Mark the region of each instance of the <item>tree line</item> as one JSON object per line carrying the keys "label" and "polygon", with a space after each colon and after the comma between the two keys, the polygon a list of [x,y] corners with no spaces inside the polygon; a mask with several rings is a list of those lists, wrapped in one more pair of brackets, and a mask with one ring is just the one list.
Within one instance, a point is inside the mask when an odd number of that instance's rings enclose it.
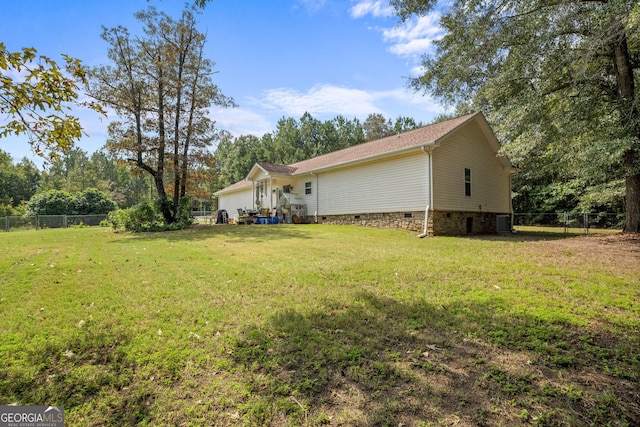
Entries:
{"label": "tree line", "polygon": [[[44,206],[42,200],[64,200],[58,206],[69,207],[68,211],[59,213],[71,214],[77,211],[84,213],[105,213],[117,207],[126,208],[153,198],[149,180],[139,174],[132,174],[130,168],[120,163],[111,155],[103,150],[90,154],[78,148],[74,148],[66,153],[58,155],[57,160],[49,163],[42,171],[31,161],[25,158],[16,163],[7,152],[0,150],[0,216],[6,216],[30,214],[58,214],[58,208],[41,210],[38,206]],[[98,205],[110,208],[99,212],[89,212],[83,208],[78,211],[71,200],[81,194],[95,198],[96,191],[103,194],[102,198],[110,200],[112,202]]]}
{"label": "tree line", "polygon": [[275,164],[286,165],[369,141],[411,130],[423,126],[422,122],[416,122],[413,118],[401,116],[393,120],[379,113],[371,113],[362,124],[358,118],[348,119],[341,115],[329,120],[322,121],[313,117],[308,111],[298,120],[291,117],[283,117],[277,123],[275,130],[260,137],[252,135],[244,135],[234,138],[228,134],[220,141],[215,152],[216,174],[217,178],[214,188],[217,190],[245,178],[253,165],[257,162],[266,162]]}

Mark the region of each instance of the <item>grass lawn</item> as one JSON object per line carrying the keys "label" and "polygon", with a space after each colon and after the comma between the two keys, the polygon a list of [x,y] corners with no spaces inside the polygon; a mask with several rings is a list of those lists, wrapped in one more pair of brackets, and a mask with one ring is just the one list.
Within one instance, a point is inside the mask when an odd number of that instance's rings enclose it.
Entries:
{"label": "grass lawn", "polygon": [[635,426],[640,424],[640,240],[618,235],[571,237],[541,233],[465,238],[416,238],[415,233],[343,226],[286,225],[268,226],[199,226],[185,231],[134,235],[116,234],[102,227],[0,233],[0,405],[64,405],[67,426],[185,425],[198,426],[519,426]]}

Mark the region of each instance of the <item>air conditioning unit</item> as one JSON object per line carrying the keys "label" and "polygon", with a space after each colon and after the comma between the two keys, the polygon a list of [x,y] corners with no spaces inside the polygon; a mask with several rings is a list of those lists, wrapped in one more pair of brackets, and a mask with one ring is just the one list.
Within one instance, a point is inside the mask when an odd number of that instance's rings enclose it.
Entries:
{"label": "air conditioning unit", "polygon": [[496,220],[496,230],[498,234],[510,234],[511,232],[511,220],[510,215],[497,215]]}

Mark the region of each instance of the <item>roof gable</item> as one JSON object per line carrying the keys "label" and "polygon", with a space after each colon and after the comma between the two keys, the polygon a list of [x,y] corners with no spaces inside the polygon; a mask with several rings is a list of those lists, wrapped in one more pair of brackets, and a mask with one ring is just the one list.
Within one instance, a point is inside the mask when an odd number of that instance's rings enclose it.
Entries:
{"label": "roof gable", "polygon": [[245,180],[250,180],[254,178],[262,173],[265,175],[290,175],[294,173],[296,169],[293,167],[285,165],[278,165],[266,162],[256,162],[245,178]]}

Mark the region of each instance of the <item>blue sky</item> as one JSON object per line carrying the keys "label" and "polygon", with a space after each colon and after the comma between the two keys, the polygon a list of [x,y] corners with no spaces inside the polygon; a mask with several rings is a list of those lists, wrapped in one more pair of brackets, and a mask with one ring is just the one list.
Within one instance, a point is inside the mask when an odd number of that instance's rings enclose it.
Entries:
{"label": "blue sky", "polygon": [[[446,109],[426,96],[407,89],[407,77],[418,73],[419,57],[431,48],[431,42],[441,34],[436,14],[401,23],[392,13],[386,0],[211,0],[198,18],[200,31],[207,34],[207,57],[216,63],[214,81],[225,95],[234,98],[239,108],[223,110],[212,109],[211,114],[218,127],[238,136],[245,134],[261,135],[275,129],[277,120],[283,117],[299,118],[306,110],[316,119],[327,120],[339,114],[364,121],[369,113],[378,113],[393,119],[401,115],[427,123]],[[140,32],[140,25],[133,16],[135,12],[151,6],[178,18],[185,2],[177,0],[0,0],[0,39],[11,52],[24,47],[35,47],[39,53],[59,60],[61,52],[80,59],[87,65],[107,64],[106,45],[100,37],[101,28],[122,25],[134,33]],[[104,145],[108,120],[88,111],[75,111],[87,133],[77,146],[91,153]],[[0,139],[0,148],[10,153],[16,161],[26,156],[40,164],[23,139],[10,137]]]}

